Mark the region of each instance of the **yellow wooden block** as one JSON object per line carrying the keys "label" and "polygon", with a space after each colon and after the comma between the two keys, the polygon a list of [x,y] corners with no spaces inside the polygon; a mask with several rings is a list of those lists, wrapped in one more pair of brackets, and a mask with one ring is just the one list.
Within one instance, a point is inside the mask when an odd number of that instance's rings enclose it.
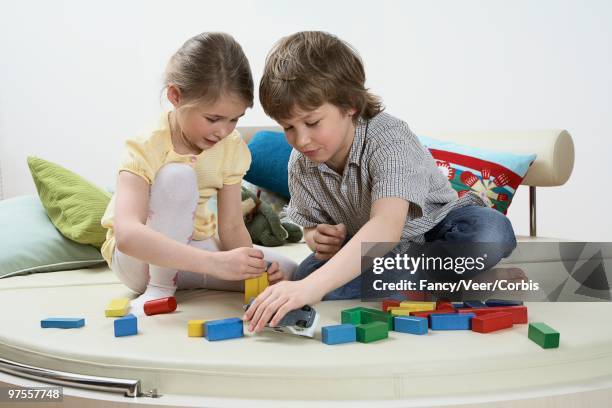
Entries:
{"label": "yellow wooden block", "polygon": [[387,311],[393,315],[399,316],[400,315],[408,315],[412,312],[418,312],[431,311],[432,309],[428,307],[418,306],[414,306],[416,307],[398,307],[388,308],[388,310]]}
{"label": "yellow wooden block", "polygon": [[258,279],[258,294],[262,293],[269,285],[268,276],[267,272],[264,272]]}
{"label": "yellow wooden block", "polygon": [[408,316],[411,312],[415,311],[409,308],[394,308],[394,310],[388,310],[391,314],[393,316]]}
{"label": "yellow wooden block", "polygon": [[205,335],[205,325],[204,327],[205,320],[189,320],[188,323],[188,336],[191,337],[204,337]]}
{"label": "yellow wooden block", "polygon": [[105,317],[122,317],[126,315],[129,309],[129,299],[125,298],[118,298],[112,300],[107,307],[105,311]]}
{"label": "yellow wooden block", "polygon": [[436,308],[436,302],[425,302],[409,301],[405,301],[400,303],[400,307],[408,307],[419,308],[423,311],[435,310]]}
{"label": "yellow wooden block", "polygon": [[252,298],[256,298],[258,296],[259,292],[259,278],[254,278],[250,279],[246,279],[244,282],[245,291],[244,292],[244,304],[248,304]]}

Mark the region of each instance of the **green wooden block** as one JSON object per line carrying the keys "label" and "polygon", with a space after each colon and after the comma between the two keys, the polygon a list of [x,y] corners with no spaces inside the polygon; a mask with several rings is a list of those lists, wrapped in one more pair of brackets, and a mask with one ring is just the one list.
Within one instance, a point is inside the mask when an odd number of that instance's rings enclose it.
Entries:
{"label": "green wooden block", "polygon": [[368,343],[383,339],[388,338],[388,326],[385,322],[379,321],[374,322],[365,324],[358,325],[356,329],[357,338],[357,342]]}
{"label": "green wooden block", "polygon": [[559,345],[560,333],[555,330],[544,323],[537,322],[535,323],[530,323],[528,330],[528,338],[545,349],[550,348],[557,348]]}
{"label": "green wooden block", "polygon": [[389,313],[374,309],[363,308],[361,312],[361,323],[366,324],[379,321],[379,322],[383,322],[387,324],[388,330],[392,331],[394,327],[393,315]]}
{"label": "green wooden block", "polygon": [[361,318],[362,320],[361,313],[362,307],[354,307],[356,308],[346,309],[341,311],[341,322],[344,324],[349,324],[358,325],[362,323]]}

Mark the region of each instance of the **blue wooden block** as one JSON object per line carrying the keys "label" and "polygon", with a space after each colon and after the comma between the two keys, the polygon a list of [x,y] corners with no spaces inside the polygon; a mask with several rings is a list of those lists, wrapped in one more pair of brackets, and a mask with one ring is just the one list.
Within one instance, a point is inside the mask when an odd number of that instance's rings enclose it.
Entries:
{"label": "blue wooden block", "polygon": [[519,306],[524,305],[522,301],[509,300],[495,299],[489,299],[485,301],[485,303],[488,307],[496,307],[501,306],[499,307],[512,306]]}
{"label": "blue wooden block", "polygon": [[114,320],[114,331],[115,337],[121,337],[125,336],[136,335],[138,331],[137,326],[137,318],[133,314],[129,314],[125,316]]}
{"label": "blue wooden block", "polygon": [[453,301],[452,306],[456,309],[464,308],[465,307],[463,302],[454,302]]}
{"label": "blue wooden block", "polygon": [[322,342],[329,345],[345,343],[354,342],[356,341],[356,326],[351,324],[342,324],[338,325],[334,325],[322,327]]}
{"label": "blue wooden block", "polygon": [[228,318],[226,319],[214,320],[205,322],[205,329],[206,337],[209,341],[213,341],[236,338],[243,337],[243,321],[239,318]]}
{"label": "blue wooden block", "polygon": [[41,328],[61,328],[66,329],[83,327],[85,324],[85,318],[47,318],[42,320],[41,321]]}
{"label": "blue wooden block", "polygon": [[479,300],[468,300],[463,302],[465,308],[483,308],[488,307],[486,304]]}
{"label": "blue wooden block", "polygon": [[399,316],[394,318],[394,330],[399,332],[420,335],[428,333],[428,318],[424,317],[408,316]]}
{"label": "blue wooden block", "polygon": [[471,318],[475,317],[475,313],[464,313],[460,314],[456,313],[454,314],[433,314],[429,316],[432,330],[470,330],[471,326]]}

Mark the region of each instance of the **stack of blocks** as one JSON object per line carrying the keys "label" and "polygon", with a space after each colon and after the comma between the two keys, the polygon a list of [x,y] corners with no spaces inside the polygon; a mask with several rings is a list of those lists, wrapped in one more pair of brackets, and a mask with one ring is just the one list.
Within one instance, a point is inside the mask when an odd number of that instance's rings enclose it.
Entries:
{"label": "stack of blocks", "polygon": [[244,295],[244,305],[249,304],[251,300],[257,297],[261,293],[269,286],[267,270],[271,264],[270,262],[266,262],[266,271],[262,275],[257,278],[246,279],[244,283],[245,290]]}
{"label": "stack of blocks", "polygon": [[[393,299],[387,299],[382,301],[382,311],[390,313],[394,318],[394,330],[399,332],[415,334],[426,334],[429,326],[432,330],[470,330],[481,333],[489,333],[511,327],[515,324],[526,324],[528,320],[527,308],[520,301],[497,299],[490,299],[485,302],[478,300],[468,300],[461,303],[445,301],[431,302],[403,302]],[[544,348],[551,348],[558,347],[560,334],[543,323],[532,323],[529,327],[529,338]],[[355,308],[344,311],[349,317],[350,313],[356,316]]]}
{"label": "stack of blocks", "polygon": [[388,332],[393,329],[393,317],[388,313],[379,310],[361,307],[354,308],[341,311],[341,325],[327,326],[322,328],[322,341],[326,344],[337,344],[357,341],[364,343],[368,343],[384,339],[388,337]]}

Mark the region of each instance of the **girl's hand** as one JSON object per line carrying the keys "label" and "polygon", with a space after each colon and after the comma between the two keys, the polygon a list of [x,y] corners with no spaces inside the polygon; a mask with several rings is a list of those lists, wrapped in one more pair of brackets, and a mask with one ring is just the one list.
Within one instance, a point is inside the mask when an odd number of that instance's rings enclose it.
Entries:
{"label": "girl's hand", "polygon": [[284,281],[268,287],[255,299],[243,316],[243,320],[250,321],[248,330],[257,332],[261,331],[268,322],[273,326],[277,325],[286,314],[292,310],[299,308],[307,304],[312,304],[320,301],[324,294],[319,293],[317,289],[313,287],[303,280],[299,281]]}
{"label": "girl's hand", "polygon": [[277,262],[273,262],[270,266],[267,271],[268,275],[268,281],[270,285],[272,285],[279,282],[286,279],[285,278],[285,277],[281,270],[280,272],[279,266]]}
{"label": "girl's hand", "polygon": [[259,277],[264,271],[265,267],[265,263],[263,259],[263,252],[257,249],[248,247],[242,247],[231,250],[212,253],[214,275],[220,279],[229,280],[242,280]]}

